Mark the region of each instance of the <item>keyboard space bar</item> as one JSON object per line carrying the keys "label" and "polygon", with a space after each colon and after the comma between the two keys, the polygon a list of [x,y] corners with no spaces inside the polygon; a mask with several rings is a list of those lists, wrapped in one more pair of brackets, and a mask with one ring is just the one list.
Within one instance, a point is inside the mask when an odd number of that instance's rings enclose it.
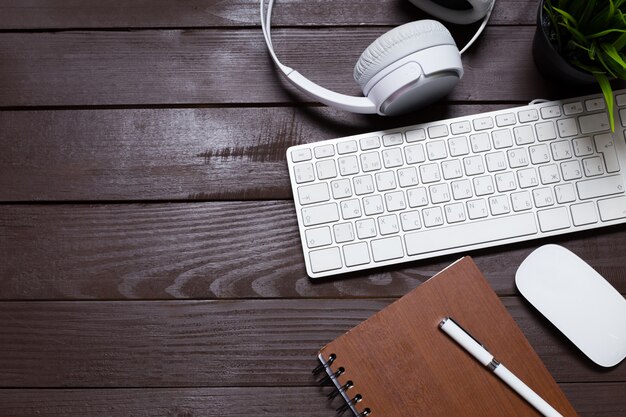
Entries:
{"label": "keyboard space bar", "polygon": [[405,234],[405,242],[408,255],[415,255],[449,249],[496,241],[512,238],[535,234],[538,232],[534,213],[527,212],[523,214],[492,218],[487,220],[475,221],[453,226],[434,229],[429,229]]}

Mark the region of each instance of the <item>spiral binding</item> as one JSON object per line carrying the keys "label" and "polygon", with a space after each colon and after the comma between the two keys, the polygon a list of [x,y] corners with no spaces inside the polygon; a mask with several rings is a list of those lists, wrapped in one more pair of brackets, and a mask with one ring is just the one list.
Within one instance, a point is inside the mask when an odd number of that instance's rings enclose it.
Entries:
{"label": "spiral binding", "polygon": [[353,381],[349,380],[347,382],[340,386],[337,378],[346,371],[343,367],[336,368],[338,369],[333,372],[330,367],[337,357],[334,353],[331,353],[327,361],[322,361],[313,371],[313,375],[317,377],[320,373],[325,372],[325,376],[317,381],[320,385],[325,386],[332,384],[334,390],[326,396],[331,400],[340,395],[346,400],[346,403],[336,409],[337,415],[340,416],[349,410],[353,411],[356,417],[365,417],[371,415],[371,408],[366,408],[359,413],[354,406],[363,399],[361,395],[357,393],[351,400],[350,397],[347,393],[347,391],[354,387]]}

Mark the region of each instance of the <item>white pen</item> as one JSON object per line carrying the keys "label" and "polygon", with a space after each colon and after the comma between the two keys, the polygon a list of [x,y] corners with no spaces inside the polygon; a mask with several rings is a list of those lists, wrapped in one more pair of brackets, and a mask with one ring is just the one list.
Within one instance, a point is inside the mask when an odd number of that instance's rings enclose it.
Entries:
{"label": "white pen", "polygon": [[497,361],[494,356],[487,351],[478,341],[469,334],[450,317],[445,317],[439,324],[440,329],[448,335],[483,365],[487,367],[543,415],[547,417],[564,417],[558,412],[517,377],[502,364]]}

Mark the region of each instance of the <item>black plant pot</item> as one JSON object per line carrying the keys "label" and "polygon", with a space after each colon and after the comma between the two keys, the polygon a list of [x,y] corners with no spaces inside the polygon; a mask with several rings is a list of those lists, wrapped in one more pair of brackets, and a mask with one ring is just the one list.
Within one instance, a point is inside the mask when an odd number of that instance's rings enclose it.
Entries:
{"label": "black plant pot", "polygon": [[544,2],[540,0],[539,10],[538,10],[536,31],[533,42],[533,57],[536,65],[540,73],[545,77],[556,82],[570,84],[588,84],[595,83],[596,79],[591,74],[579,70],[568,63],[561,56],[550,41],[550,23],[543,10]]}

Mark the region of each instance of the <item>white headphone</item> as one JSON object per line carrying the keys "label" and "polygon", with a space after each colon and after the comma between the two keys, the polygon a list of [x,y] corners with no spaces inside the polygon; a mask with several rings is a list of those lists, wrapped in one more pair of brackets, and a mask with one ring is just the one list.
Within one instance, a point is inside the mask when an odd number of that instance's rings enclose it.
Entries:
{"label": "white headphone", "polygon": [[448,94],[463,75],[461,55],[478,37],[485,27],[490,16],[495,0],[467,0],[466,7],[459,9],[452,9],[441,5],[432,0],[409,0],[426,12],[451,23],[468,24],[484,19],[476,34],[460,52],[448,30],[439,22],[432,20],[421,20],[408,23],[395,28],[380,36],[363,52],[354,68],[354,78],[360,86],[365,97],[348,96],[327,89],[309,80],[293,69],[280,63],[274,52],[271,39],[271,20],[273,0],[269,0],[266,14],[264,14],[264,0],[260,0],[261,25],[267,47],[274,62],[288,80],[300,90],[327,105],[355,113],[387,115],[397,115],[416,109],[432,102]]}

